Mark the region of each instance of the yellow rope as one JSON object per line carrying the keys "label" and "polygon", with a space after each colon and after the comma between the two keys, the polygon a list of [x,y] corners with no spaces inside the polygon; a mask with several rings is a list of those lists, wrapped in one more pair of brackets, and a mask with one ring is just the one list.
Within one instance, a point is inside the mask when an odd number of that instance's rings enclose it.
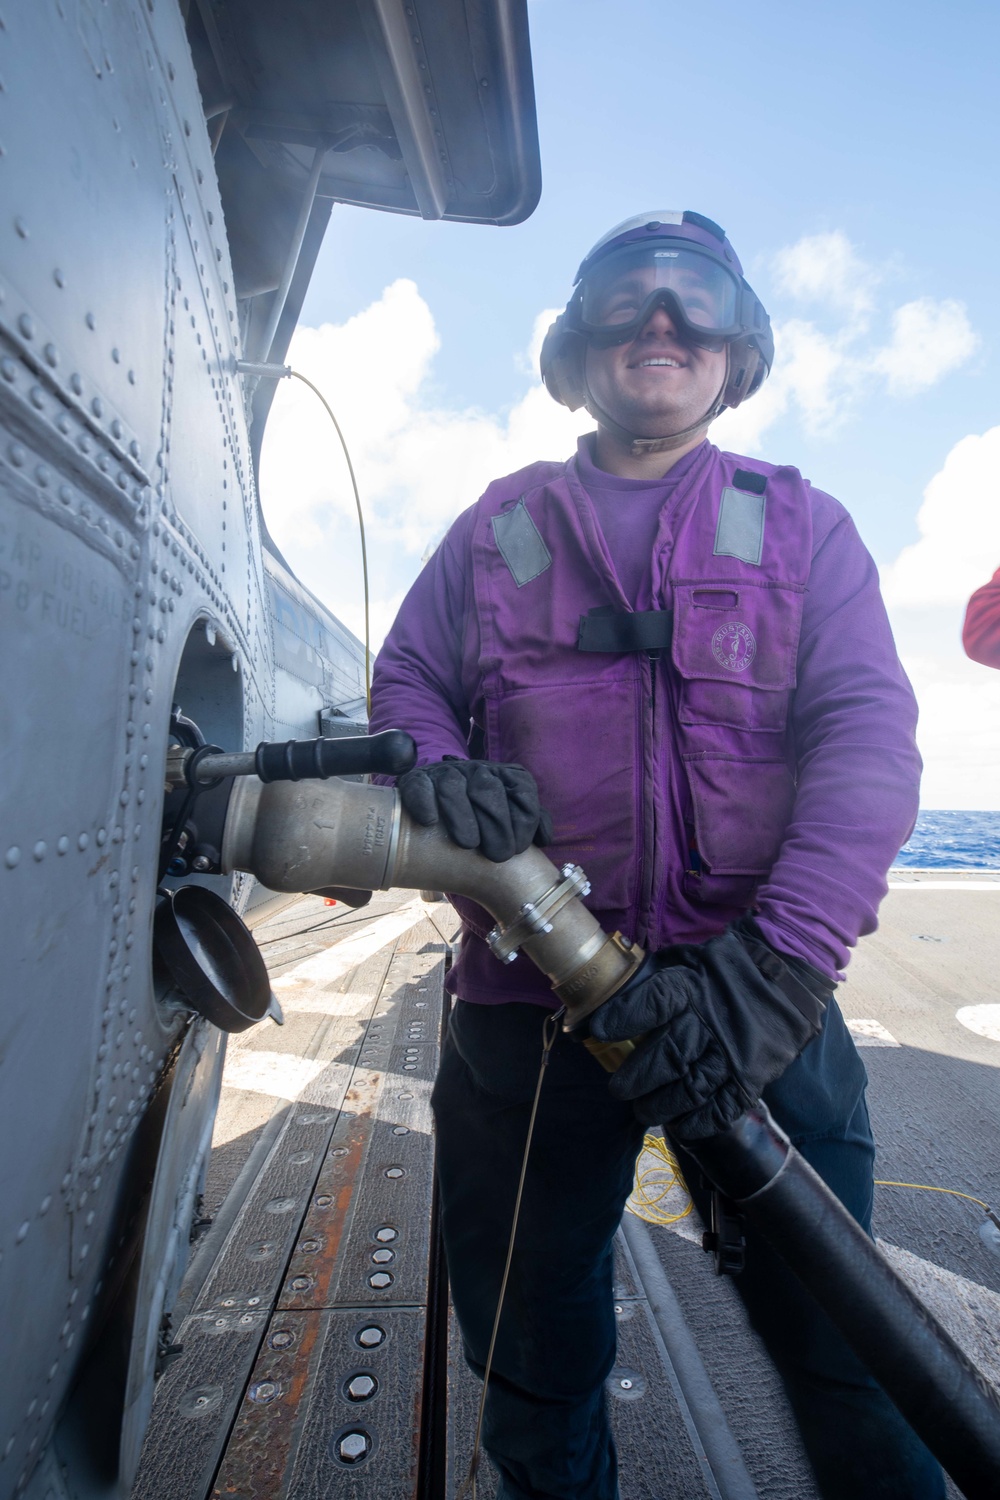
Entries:
{"label": "yellow rope", "polygon": [[[693,1205],[677,1161],[663,1137],[646,1134],[637,1162],[633,1190],[626,1206],[628,1211],[647,1222],[660,1225],[670,1225],[678,1222],[691,1213]],[[668,1207],[667,1202],[674,1193],[673,1203]]]}
{"label": "yellow rope", "polygon": [[[646,1134],[637,1162],[633,1190],[626,1206],[628,1211],[649,1223],[664,1225],[677,1223],[692,1212],[693,1204],[676,1159],[663,1137]],[[875,1186],[929,1191],[955,1196],[974,1203],[989,1213],[989,1205],[978,1197],[953,1189],[924,1184],[876,1179]],[[672,1194],[673,1202],[667,1206]]]}
{"label": "yellow rope", "polygon": [[936,1192],[953,1195],[975,1203],[985,1210],[989,1211],[989,1205],[977,1197],[951,1189],[928,1185],[891,1181],[875,1180],[875,1186],[909,1188],[919,1190]]}

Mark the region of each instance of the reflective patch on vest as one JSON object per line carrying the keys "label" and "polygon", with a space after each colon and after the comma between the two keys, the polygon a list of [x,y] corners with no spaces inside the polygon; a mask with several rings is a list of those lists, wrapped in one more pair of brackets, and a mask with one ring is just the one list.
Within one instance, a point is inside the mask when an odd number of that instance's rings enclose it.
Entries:
{"label": "reflective patch on vest", "polygon": [[522,497],[515,507],[492,518],[492,527],[497,546],[517,586],[521,587],[537,577],[551,566],[551,556],[541,536],[527,511]]}
{"label": "reflective patch on vest", "polygon": [[715,659],[727,670],[738,673],[746,670],[754,660],[757,650],[757,642],[750,628],[742,622],[732,622],[724,625],[715,632],[712,639],[712,649]]}
{"label": "reflective patch on vest", "polygon": [[722,491],[713,555],[729,555],[753,565],[760,565],[763,547],[765,508],[765,496],[727,487]]}

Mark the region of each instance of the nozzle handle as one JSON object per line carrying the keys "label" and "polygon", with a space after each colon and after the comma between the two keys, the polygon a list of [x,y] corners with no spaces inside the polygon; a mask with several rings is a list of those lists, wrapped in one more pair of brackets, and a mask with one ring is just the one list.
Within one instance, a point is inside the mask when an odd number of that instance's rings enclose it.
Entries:
{"label": "nozzle handle", "polygon": [[255,753],[255,770],[262,783],[378,773],[396,775],[403,773],[414,765],[417,752],[413,739],[403,731],[392,729],[370,736],[323,737],[310,740],[292,740],[282,743],[260,742]]}

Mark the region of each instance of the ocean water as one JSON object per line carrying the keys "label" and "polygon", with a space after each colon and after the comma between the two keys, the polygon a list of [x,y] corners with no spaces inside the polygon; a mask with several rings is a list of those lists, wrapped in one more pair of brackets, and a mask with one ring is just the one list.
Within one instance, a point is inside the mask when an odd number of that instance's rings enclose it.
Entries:
{"label": "ocean water", "polygon": [[979,812],[937,810],[920,812],[913,835],[894,861],[897,867],[968,869],[1000,869],[1000,811]]}

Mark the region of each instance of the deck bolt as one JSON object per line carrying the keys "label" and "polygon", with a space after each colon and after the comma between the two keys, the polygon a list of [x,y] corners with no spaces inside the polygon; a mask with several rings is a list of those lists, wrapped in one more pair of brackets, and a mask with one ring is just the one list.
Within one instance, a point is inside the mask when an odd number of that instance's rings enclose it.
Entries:
{"label": "deck bolt", "polygon": [[338,1445],[339,1456],[344,1463],[351,1464],[358,1463],[366,1457],[371,1447],[371,1441],[368,1435],[363,1432],[358,1431],[349,1433],[342,1437]]}
{"label": "deck bolt", "polygon": [[372,1376],[365,1374],[355,1375],[347,1384],[346,1389],[349,1398],[353,1401],[364,1401],[370,1399],[376,1392],[378,1387],[377,1382]]}

